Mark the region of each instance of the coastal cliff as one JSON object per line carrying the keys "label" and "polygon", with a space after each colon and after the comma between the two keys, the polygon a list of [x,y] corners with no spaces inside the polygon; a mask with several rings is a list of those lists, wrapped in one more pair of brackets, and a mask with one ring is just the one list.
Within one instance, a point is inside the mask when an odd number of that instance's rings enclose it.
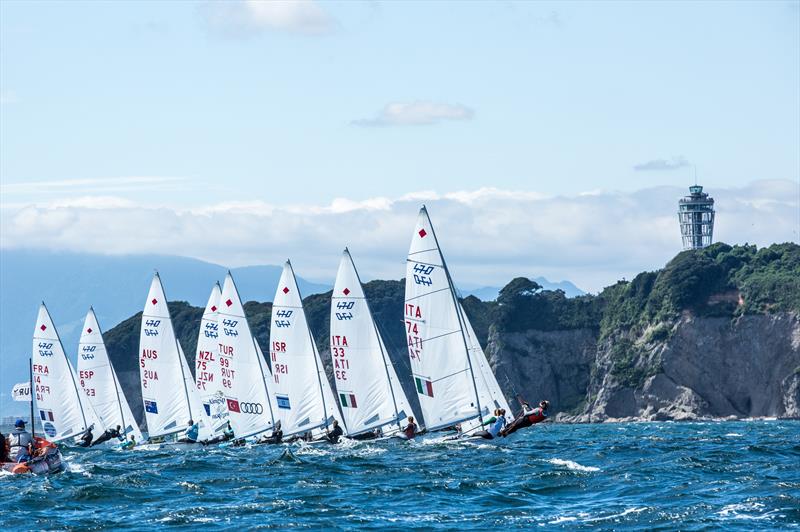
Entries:
{"label": "coastal cliff", "polygon": [[[800,245],[778,244],[765,248],[716,244],[704,250],[680,253],[661,270],[641,273],[630,281],[620,281],[597,294],[568,298],[563,292],[542,290],[536,282],[526,278],[513,279],[501,292],[496,301],[485,302],[471,296],[461,300],[499,383],[515,410],[521,397],[531,401],[548,398],[558,421],[593,422],[628,420],[686,420],[711,418],[800,417]],[[364,287],[399,378],[414,408],[417,402],[405,345],[402,317],[403,281],[372,281]],[[141,314],[134,315],[104,334],[108,349],[137,419],[143,418],[137,359]],[[329,376],[332,380],[328,345],[330,292],[306,297],[303,304]],[[202,310],[179,301],[169,304],[177,334],[192,367]],[[263,351],[268,352],[271,303],[249,302],[244,305],[249,324]]]}

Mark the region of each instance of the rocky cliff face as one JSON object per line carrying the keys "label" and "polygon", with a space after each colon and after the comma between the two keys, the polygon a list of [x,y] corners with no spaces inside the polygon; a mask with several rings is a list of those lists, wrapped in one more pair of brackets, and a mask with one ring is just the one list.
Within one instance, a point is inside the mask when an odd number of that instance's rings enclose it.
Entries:
{"label": "rocky cliff face", "polygon": [[[638,420],[684,420],[710,418],[800,417],[800,317],[794,313],[746,316],[735,318],[693,317],[687,313],[670,326],[659,325],[663,338],[654,341],[651,327],[639,337],[618,336],[614,339],[599,340],[593,331],[585,329],[565,331],[510,333],[491,332],[487,351],[501,383],[510,397],[517,392],[528,400],[549,399],[560,420],[579,422]],[[633,351],[635,357],[625,356]]]}

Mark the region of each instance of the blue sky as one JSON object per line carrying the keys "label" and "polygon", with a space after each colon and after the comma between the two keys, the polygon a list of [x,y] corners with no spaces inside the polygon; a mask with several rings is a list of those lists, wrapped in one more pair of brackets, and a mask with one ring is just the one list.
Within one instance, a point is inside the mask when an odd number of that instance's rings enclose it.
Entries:
{"label": "blue sky", "polygon": [[[274,262],[333,238],[309,229],[317,212],[333,227],[341,220],[331,258],[308,253],[310,278],[332,278],[340,246],[356,243],[375,255],[373,276],[398,276],[417,207],[424,198],[459,202],[463,209],[441,221],[464,258],[483,264],[505,261],[509,268],[465,268],[466,284],[498,284],[514,273],[571,279],[586,289],[598,289],[624,275],[661,266],[680,246],[673,204],[693,178],[694,164],[706,188],[731,197],[726,225],[725,204],[720,205],[720,239],[766,243],[798,239],[798,179],[800,175],[800,15],[799,2],[453,3],[339,2],[17,2],[0,2],[0,246],[60,248],[118,253],[172,251],[232,265]],[[516,231],[465,233],[459,220],[478,209],[499,228],[508,197],[532,201],[521,213],[559,207],[553,217],[516,220],[537,226],[498,249],[494,241]],[[628,236],[654,241],[628,262],[619,262],[618,236],[582,216],[614,217],[633,204],[637,213],[625,218],[648,231]],[[150,220],[175,233],[175,240],[143,239],[134,227]],[[237,216],[235,232],[223,216],[212,224],[228,224],[220,241],[204,223],[220,211]],[[570,257],[558,263],[536,255],[535,248]],[[366,220],[373,231],[350,239],[348,232]],[[583,249],[587,239],[608,250],[607,256]],[[87,244],[87,226],[104,229]],[[582,206],[588,193],[598,203],[587,212]],[[746,196],[755,189],[768,191],[756,202]],[[379,232],[396,215],[399,229]],[[275,231],[265,236],[246,230],[253,227]],[[483,189],[480,202],[463,199]],[[469,247],[492,250],[482,257]],[[516,250],[531,247],[521,260]]]}

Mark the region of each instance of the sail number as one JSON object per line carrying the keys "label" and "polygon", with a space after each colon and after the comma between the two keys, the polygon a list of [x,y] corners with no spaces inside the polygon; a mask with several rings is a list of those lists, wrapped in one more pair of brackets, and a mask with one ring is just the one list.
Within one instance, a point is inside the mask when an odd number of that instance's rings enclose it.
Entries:
{"label": "sail number", "polygon": [[407,332],[407,342],[410,359],[420,361],[423,348],[422,338],[419,331],[419,323],[424,323],[422,310],[419,306],[412,304],[405,304],[405,321]]}

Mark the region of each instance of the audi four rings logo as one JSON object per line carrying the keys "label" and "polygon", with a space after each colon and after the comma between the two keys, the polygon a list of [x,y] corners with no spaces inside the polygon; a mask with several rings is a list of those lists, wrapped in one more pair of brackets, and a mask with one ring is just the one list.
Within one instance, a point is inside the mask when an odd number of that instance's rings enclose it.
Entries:
{"label": "audi four rings logo", "polygon": [[240,402],[239,404],[241,413],[252,414],[263,414],[263,407],[261,403],[254,403]]}

